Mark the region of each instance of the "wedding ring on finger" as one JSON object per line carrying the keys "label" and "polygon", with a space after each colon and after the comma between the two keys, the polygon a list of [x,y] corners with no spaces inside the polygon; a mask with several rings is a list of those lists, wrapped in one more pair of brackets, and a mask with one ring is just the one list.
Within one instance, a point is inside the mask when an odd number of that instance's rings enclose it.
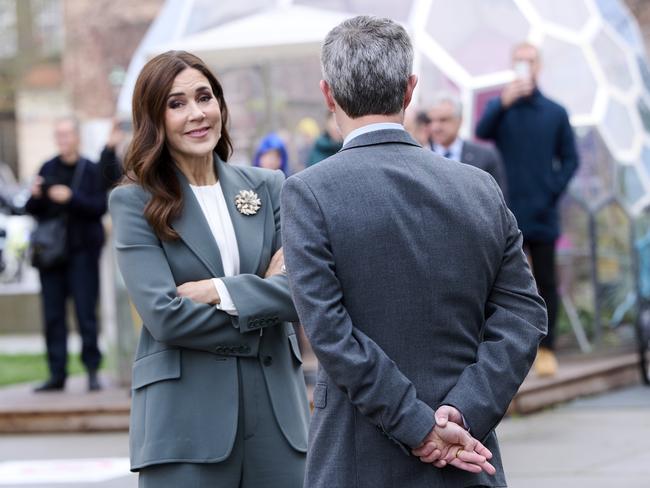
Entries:
{"label": "wedding ring on finger", "polygon": [[464,449],[458,449],[455,455],[456,459],[457,457],[458,459],[461,454],[463,450]]}

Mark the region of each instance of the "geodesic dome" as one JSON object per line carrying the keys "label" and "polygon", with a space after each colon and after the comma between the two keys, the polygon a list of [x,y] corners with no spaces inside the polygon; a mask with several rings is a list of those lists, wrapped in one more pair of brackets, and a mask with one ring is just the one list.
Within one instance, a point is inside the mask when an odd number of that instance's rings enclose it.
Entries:
{"label": "geodesic dome", "polygon": [[[317,86],[320,39],[313,31],[326,32],[338,18],[363,14],[388,16],[402,23],[411,34],[416,53],[414,69],[420,79],[414,104],[425,107],[440,89],[456,91],[464,102],[463,134],[469,136],[488,99],[498,94],[502,86],[513,78],[509,57],[513,45],[526,39],[540,47],[542,58],[541,91],[568,108],[582,162],[562,206],[564,232],[559,245],[565,307],[576,305],[579,310],[595,310],[596,321],[613,319],[634,292],[631,234],[650,235],[650,220],[643,211],[650,203],[650,74],[638,26],[621,0],[454,0],[395,1],[387,0],[246,0],[216,3],[210,0],[169,0],[134,57],[120,102],[123,111],[128,109],[132,83],[146,58],[163,48],[192,46],[218,64],[236,45],[225,46],[219,35],[242,36],[249,49],[238,51],[238,62],[262,63],[265,59],[256,59],[256,46],[264,47],[257,55],[273,52],[274,60],[300,52],[302,64],[316,72],[301,81],[306,88],[296,85],[282,93],[283,99],[302,98],[321,104]],[[280,41],[252,28],[250,20],[276,19],[296,9],[307,9],[314,28],[296,27],[296,32]],[[240,110],[252,110],[249,104]]]}

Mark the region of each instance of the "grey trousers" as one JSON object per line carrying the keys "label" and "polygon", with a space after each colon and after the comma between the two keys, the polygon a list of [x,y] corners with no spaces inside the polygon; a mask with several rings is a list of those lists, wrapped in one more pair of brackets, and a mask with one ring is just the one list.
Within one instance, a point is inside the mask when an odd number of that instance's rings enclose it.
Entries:
{"label": "grey trousers", "polygon": [[150,466],[139,470],[139,488],[302,488],[303,483],[306,455],[293,449],[283,435],[273,413],[259,359],[255,358],[238,358],[238,366],[240,386],[240,404],[238,430],[232,453],[229,458],[219,463],[172,463]]}

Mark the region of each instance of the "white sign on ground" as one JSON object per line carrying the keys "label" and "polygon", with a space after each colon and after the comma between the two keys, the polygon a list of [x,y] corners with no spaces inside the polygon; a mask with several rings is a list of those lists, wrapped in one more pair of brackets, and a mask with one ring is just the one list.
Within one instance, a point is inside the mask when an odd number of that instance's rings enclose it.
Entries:
{"label": "white sign on ground", "polygon": [[33,460],[0,462],[0,486],[6,485],[48,483],[102,482],[130,475],[128,458],[94,458],[90,459]]}

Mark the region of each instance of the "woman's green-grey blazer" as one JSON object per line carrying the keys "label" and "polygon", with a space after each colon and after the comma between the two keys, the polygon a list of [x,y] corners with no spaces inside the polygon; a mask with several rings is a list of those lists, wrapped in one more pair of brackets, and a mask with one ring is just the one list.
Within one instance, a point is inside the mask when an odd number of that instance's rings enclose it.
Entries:
{"label": "woman's green-grey blazer", "polygon": [[[131,298],[144,323],[133,366],[130,430],[131,469],[135,471],[154,464],[179,462],[214,463],[228,458],[234,443],[238,424],[239,394],[237,357],[259,357],[275,417],[288,443],[297,451],[306,452],[309,412],[298,344],[291,322],[298,320],[285,275],[262,278],[274,253],[281,246],[280,223],[280,192],[284,177],[282,172],[226,164],[215,157],[215,167],[230,213],[237,240],[240,257],[240,275],[224,278],[219,250],[203,214],[185,177],[178,171],[184,201],[182,214],[171,223],[181,238],[173,241],[160,241],[142,213],[149,196],[139,185],[122,185],[111,192],[109,205],[113,226],[118,265]],[[182,283],[221,277],[238,311],[239,316],[231,316],[211,305],[200,304],[177,295],[176,287]],[[244,215],[236,209],[235,198],[241,190],[253,190],[259,197],[262,206],[255,215]]]}

